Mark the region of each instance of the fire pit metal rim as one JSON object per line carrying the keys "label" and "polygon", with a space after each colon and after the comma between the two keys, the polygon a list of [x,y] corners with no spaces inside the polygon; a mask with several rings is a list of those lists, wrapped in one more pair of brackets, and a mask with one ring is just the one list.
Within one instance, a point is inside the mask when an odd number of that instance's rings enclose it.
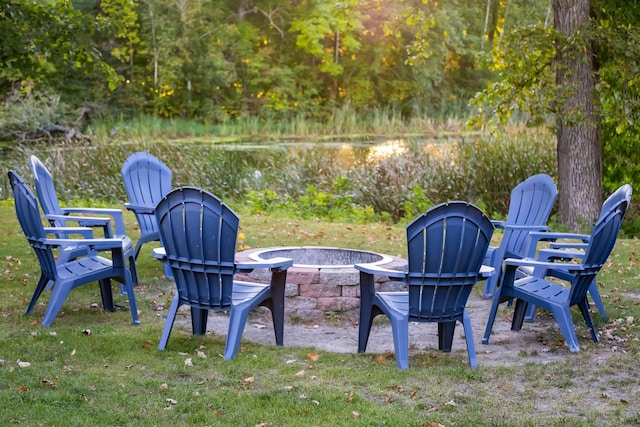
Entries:
{"label": "fire pit metal rim", "polygon": [[[389,263],[393,261],[392,257],[388,255],[366,250],[333,247],[313,246],[280,246],[254,250],[248,253],[248,257],[255,261],[262,261],[268,259],[263,257],[263,254],[274,252],[289,251],[335,251],[356,252],[379,258],[372,262],[357,262],[377,265],[381,265]],[[295,257],[293,267],[315,269],[338,269],[353,268],[355,264],[300,264],[295,262]],[[277,254],[280,256],[287,257],[287,254]]]}

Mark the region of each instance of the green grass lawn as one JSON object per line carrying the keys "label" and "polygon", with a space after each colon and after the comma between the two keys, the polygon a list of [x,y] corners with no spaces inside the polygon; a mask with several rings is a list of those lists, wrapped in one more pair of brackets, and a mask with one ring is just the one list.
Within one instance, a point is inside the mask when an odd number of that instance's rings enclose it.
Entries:
{"label": "green grass lawn", "polygon": [[[140,286],[135,290],[142,324],[135,327],[125,309],[110,313],[101,310],[98,286],[84,286],[73,291],[50,329],[40,326],[48,296],[46,292],[30,316],[22,315],[40,273],[36,259],[20,231],[12,206],[0,206],[0,272],[0,419],[3,425],[45,426],[122,425],[151,426],[187,425],[254,426],[510,426],[591,425],[623,426],[640,424],[639,347],[640,294],[637,240],[621,240],[598,279],[610,320],[596,324],[606,343],[596,344],[581,338],[582,351],[557,362],[529,363],[519,366],[483,366],[471,371],[465,359],[441,356],[432,350],[412,357],[410,370],[398,371],[393,362],[382,363],[375,354],[336,354],[309,348],[278,347],[243,341],[238,357],[232,361],[223,361],[224,332],[194,338],[186,327],[175,328],[166,351],[156,350],[167,312],[156,308],[169,303],[174,285],[162,278],[162,267],[144,248],[138,263]],[[372,250],[405,257],[404,228],[380,224],[354,225],[245,214],[240,211],[243,247],[283,245],[320,245]],[[132,239],[138,236],[133,216],[125,214]],[[601,349],[614,349],[605,360],[597,360]],[[127,307],[126,298],[114,292],[117,304]],[[582,322],[576,309],[576,325]],[[485,319],[473,319],[484,326]]]}

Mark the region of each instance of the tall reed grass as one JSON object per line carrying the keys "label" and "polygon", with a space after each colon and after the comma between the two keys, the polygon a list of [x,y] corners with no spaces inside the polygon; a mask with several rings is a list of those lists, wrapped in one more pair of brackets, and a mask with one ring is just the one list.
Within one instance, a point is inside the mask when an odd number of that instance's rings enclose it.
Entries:
{"label": "tall reed grass", "polygon": [[[39,157],[54,175],[60,199],[67,203],[78,199],[120,204],[127,200],[119,170],[125,159],[135,151],[148,151],[164,161],[174,172],[174,185],[193,185],[208,189],[231,203],[263,210],[288,210],[294,215],[303,212],[311,216],[326,217],[329,211],[335,219],[383,220],[395,222],[410,218],[431,205],[454,199],[472,201],[497,218],[506,213],[511,189],[525,178],[536,173],[547,173],[556,177],[555,141],[549,134],[528,132],[470,141],[460,137],[437,142],[414,138],[388,141],[363,148],[347,144],[323,144],[316,142],[270,144],[268,149],[259,144],[243,149],[244,145],[236,144],[234,149],[222,149],[215,142],[215,137],[201,138],[191,142],[132,137],[129,142],[117,142],[98,137],[98,143],[79,145],[60,145],[45,147],[21,147],[10,152],[2,162],[5,169],[15,169],[29,181],[28,157],[33,154]],[[0,180],[0,198],[10,198],[9,188],[4,173]]]}

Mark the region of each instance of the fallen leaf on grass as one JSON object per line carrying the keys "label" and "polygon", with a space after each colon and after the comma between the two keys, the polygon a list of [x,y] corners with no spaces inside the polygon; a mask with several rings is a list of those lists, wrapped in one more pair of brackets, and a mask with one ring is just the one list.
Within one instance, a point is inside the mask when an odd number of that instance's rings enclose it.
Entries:
{"label": "fallen leaf on grass", "polygon": [[207,357],[205,353],[199,350],[197,351],[197,355],[199,358],[206,359]]}
{"label": "fallen leaf on grass", "polygon": [[172,405],[177,405],[178,403],[178,401],[177,400],[170,398],[166,398],[168,399],[164,400]]}
{"label": "fallen leaf on grass", "polygon": [[430,422],[429,420],[427,425],[430,427],[445,427],[445,426],[439,423],[431,421]]}
{"label": "fallen leaf on grass", "polygon": [[185,358],[184,365],[189,367],[193,366],[192,358],[187,358],[186,360]]}
{"label": "fallen leaf on grass", "polygon": [[451,400],[447,402],[446,401],[445,406],[457,406],[457,403],[453,400]]}
{"label": "fallen leaf on grass", "polygon": [[18,389],[19,392],[24,393],[28,392],[29,390],[29,388],[25,386],[19,386]]}
{"label": "fallen leaf on grass", "polygon": [[29,362],[24,362],[18,359],[17,362],[18,367],[22,368],[26,368],[31,366],[31,363]]}
{"label": "fallen leaf on grass", "polygon": [[319,360],[319,354],[312,353],[308,353],[306,356],[309,360],[314,361],[314,362]]}
{"label": "fallen leaf on grass", "polygon": [[152,342],[149,340],[143,340],[143,342],[142,347],[146,349],[151,348],[152,346]]}
{"label": "fallen leaf on grass", "polygon": [[240,383],[240,384],[242,387],[246,387],[246,386],[255,382],[255,377],[253,376],[243,379]]}
{"label": "fallen leaf on grass", "polygon": [[40,378],[40,381],[44,384],[49,386],[53,388],[55,388],[58,386],[52,381],[44,378]]}
{"label": "fallen leaf on grass", "polygon": [[357,419],[358,418],[360,414],[358,412],[354,411],[352,411],[351,416],[353,419]]}

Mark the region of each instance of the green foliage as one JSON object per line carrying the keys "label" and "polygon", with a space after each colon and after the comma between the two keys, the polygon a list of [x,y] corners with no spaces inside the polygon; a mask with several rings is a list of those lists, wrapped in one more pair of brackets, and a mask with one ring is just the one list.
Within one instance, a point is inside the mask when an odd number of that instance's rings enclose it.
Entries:
{"label": "green foliage", "polygon": [[74,8],[69,0],[56,0],[49,3],[18,1],[0,1],[0,37],[3,41],[3,48],[0,54],[0,90],[5,93],[10,86],[16,83],[32,80],[61,90],[69,82],[64,79],[74,76],[78,70],[86,74],[95,73],[103,77],[100,83],[106,83],[111,88],[115,88],[117,78],[113,70],[101,58],[93,38],[99,30],[97,22],[87,15]]}

